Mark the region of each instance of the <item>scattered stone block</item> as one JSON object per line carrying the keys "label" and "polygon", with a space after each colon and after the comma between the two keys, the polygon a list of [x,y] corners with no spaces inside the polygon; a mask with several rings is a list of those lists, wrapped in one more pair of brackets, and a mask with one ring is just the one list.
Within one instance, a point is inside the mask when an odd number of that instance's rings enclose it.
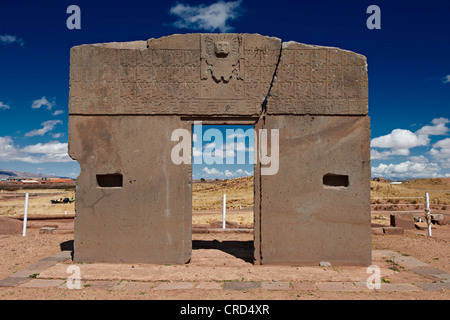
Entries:
{"label": "scattered stone block", "polygon": [[329,262],[328,262],[322,261],[324,262],[320,262],[319,265],[322,267],[331,267],[331,263]]}
{"label": "scattered stone block", "polygon": [[55,232],[56,228],[50,227],[44,227],[40,229],[40,234],[52,234],[53,232],[54,230]]}
{"label": "scattered stone block", "polygon": [[405,230],[413,230],[415,229],[414,222],[414,218],[412,214],[408,213],[394,213],[396,214],[391,214],[390,217],[391,227],[397,227],[401,228]]}
{"label": "scattered stone block", "polygon": [[443,225],[447,224],[447,220],[446,220],[444,215],[442,214],[432,214],[431,217],[431,222],[434,224]]}
{"label": "scattered stone block", "polygon": [[374,235],[380,235],[384,234],[383,227],[374,227],[376,228],[371,228],[371,234]]}
{"label": "scattered stone block", "polygon": [[398,227],[384,227],[383,230],[384,234],[391,235],[403,235],[403,229]]}

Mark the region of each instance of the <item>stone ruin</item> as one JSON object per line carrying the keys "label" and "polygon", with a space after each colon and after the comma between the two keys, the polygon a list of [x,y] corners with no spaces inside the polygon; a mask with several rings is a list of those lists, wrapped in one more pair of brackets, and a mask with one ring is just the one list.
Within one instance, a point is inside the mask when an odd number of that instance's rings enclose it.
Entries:
{"label": "stone ruin", "polygon": [[316,265],[323,260],[335,265],[371,265],[370,190],[370,120],[368,116],[368,82],[366,58],[362,55],[332,47],[314,46],[253,34],[184,34],[136,42],[83,45],[72,48],[71,53],[69,119],[69,155],[80,163],[81,173],[77,180],[74,243],[74,262],[183,264],[190,261],[192,248],[192,168],[190,164],[175,164],[171,159],[171,151],[176,142],[170,141],[174,130],[185,129],[192,133],[194,123],[201,120],[203,124],[253,124],[256,132],[261,129],[279,129],[279,166],[276,174],[261,174],[265,167],[258,161],[255,165],[254,249],[254,264],[277,264]]}

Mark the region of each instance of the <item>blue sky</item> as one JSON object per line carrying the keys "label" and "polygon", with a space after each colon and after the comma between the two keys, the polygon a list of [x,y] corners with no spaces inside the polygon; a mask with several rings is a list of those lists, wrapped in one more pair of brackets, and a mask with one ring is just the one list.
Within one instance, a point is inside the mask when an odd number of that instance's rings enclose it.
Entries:
{"label": "blue sky", "polygon": [[[0,11],[0,168],[76,177],[79,173],[79,165],[67,156],[69,72],[69,48],[80,44],[142,40],[178,33],[215,32],[257,33],[303,43],[338,47],[366,55],[369,67],[369,114],[371,118],[372,150],[372,174],[396,179],[417,177],[450,176],[450,110],[450,18],[450,1],[369,1],[359,0],[295,1],[279,0],[275,2],[246,0],[238,1],[144,1],[140,0],[116,1],[59,0],[25,1],[3,2]],[[208,173],[211,178],[227,176],[226,170],[236,176],[250,172],[251,166],[230,166],[194,165],[194,178],[199,177],[196,173]],[[81,10],[81,30],[69,30],[65,24],[69,16],[66,12],[69,5],[78,5]],[[381,10],[381,29],[369,30],[366,25],[368,5],[378,5]]]}

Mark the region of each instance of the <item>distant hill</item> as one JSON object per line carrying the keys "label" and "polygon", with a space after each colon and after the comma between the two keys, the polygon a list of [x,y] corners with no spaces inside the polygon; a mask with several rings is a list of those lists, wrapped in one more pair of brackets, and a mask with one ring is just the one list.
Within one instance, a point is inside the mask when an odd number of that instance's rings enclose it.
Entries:
{"label": "distant hill", "polygon": [[63,178],[51,175],[35,173],[16,171],[12,171],[1,169],[0,170],[0,179],[21,179],[30,178],[34,179],[51,178]]}

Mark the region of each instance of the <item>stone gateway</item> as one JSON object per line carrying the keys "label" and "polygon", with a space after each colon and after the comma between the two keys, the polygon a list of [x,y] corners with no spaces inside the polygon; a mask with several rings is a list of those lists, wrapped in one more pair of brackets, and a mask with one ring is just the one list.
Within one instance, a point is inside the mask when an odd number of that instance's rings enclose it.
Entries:
{"label": "stone gateway", "polygon": [[[87,262],[182,264],[190,261],[192,248],[192,169],[190,164],[176,164],[171,159],[172,148],[178,143],[171,140],[172,133],[180,128],[192,132],[194,123],[201,120],[203,124],[253,124],[256,133],[262,130],[278,130],[278,171],[274,174],[264,174],[264,165],[258,160],[255,165],[254,260],[255,264],[279,264],[318,265],[320,261],[327,261],[334,265],[371,265],[370,186],[370,120],[368,116],[368,81],[366,57],[337,48],[307,45],[254,34],[184,34],[143,41],[75,46],[71,51],[69,118],[69,155],[80,163],[81,173],[77,180],[74,262]],[[257,147],[260,136],[255,134]]]}

